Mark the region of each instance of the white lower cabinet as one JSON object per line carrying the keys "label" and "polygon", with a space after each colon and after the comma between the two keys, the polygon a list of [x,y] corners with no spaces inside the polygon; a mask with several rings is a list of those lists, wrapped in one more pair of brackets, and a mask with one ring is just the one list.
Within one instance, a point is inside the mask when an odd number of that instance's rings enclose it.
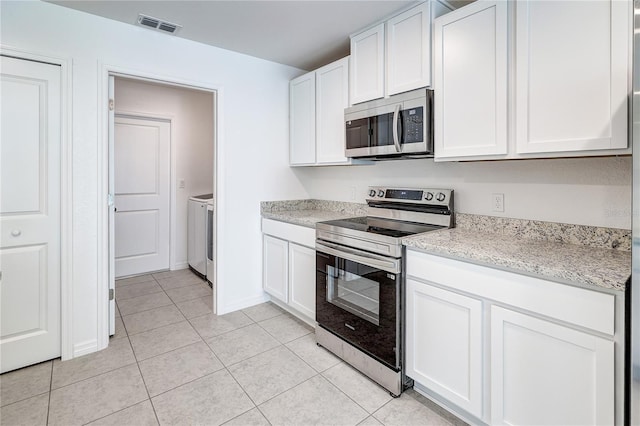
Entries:
{"label": "white lower cabinet", "polygon": [[473,424],[510,425],[603,425],[623,424],[624,379],[623,314],[624,294],[587,289],[423,253],[408,249],[407,253],[406,322],[406,374],[416,382],[416,388]]}
{"label": "white lower cabinet", "polygon": [[272,296],[277,298],[286,303],[288,299],[288,242],[268,235],[263,235],[263,284],[264,290]]}
{"label": "white lower cabinet", "polygon": [[294,308],[310,318],[315,320],[315,297],[316,293],[315,280],[315,250],[307,247],[292,243],[289,243],[289,285],[290,291],[289,304]]}
{"label": "white lower cabinet", "polygon": [[496,306],[491,307],[491,378],[492,424],[566,425],[570,424],[589,425],[605,425],[614,424],[615,393],[614,388],[614,342],[606,339]]}
{"label": "white lower cabinet", "polygon": [[276,221],[268,219],[262,219],[263,239],[263,289],[272,297],[272,301],[306,322],[315,326],[315,249],[311,248],[315,243],[315,230],[310,228]]}
{"label": "white lower cabinet", "polygon": [[438,288],[412,279],[407,279],[407,341],[411,343],[406,355],[406,374],[411,378],[450,400],[470,413],[480,418],[482,414],[482,301]]}

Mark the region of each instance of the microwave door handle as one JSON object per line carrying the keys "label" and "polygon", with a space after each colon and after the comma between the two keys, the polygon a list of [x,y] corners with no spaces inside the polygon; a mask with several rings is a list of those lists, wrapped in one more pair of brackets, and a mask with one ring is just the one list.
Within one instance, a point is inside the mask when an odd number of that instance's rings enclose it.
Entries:
{"label": "microwave door handle", "polygon": [[399,139],[398,134],[398,128],[399,116],[401,105],[397,104],[394,111],[393,120],[393,139],[395,147],[397,152],[401,152],[401,148]]}

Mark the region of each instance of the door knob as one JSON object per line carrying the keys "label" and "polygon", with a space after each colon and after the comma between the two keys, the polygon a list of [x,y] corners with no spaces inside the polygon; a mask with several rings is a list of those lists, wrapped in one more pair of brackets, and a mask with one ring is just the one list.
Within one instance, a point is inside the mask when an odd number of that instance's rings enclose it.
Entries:
{"label": "door knob", "polygon": [[15,229],[11,231],[11,235],[14,237],[17,237],[21,235],[21,230],[17,229]]}

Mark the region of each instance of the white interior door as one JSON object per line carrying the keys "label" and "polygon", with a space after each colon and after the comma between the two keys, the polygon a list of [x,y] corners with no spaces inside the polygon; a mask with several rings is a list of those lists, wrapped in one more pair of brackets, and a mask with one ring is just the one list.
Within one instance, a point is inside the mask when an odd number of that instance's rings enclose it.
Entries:
{"label": "white interior door", "polygon": [[0,373],[61,356],[60,329],[60,154],[61,132],[61,70],[59,66],[1,56],[0,177],[0,266],[2,273],[0,281]]}
{"label": "white interior door", "polygon": [[170,167],[170,122],[161,120],[115,115],[114,170],[115,210],[114,228],[115,250],[115,277],[119,277],[161,270],[169,269],[170,243],[170,193],[169,189]]}

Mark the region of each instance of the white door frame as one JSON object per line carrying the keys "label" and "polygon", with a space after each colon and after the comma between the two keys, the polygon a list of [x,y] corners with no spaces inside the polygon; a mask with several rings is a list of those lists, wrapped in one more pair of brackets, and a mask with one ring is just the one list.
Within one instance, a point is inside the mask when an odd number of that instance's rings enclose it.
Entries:
{"label": "white door frame", "polygon": [[[214,126],[213,136],[214,152],[214,181],[213,192],[215,209],[214,240],[214,267],[215,272],[214,281],[215,301],[214,312],[219,310],[222,291],[216,284],[223,275],[223,263],[220,258],[219,242],[223,240],[224,228],[220,225],[224,220],[224,181],[223,143],[223,124],[222,117],[223,91],[221,86],[210,82],[192,81],[146,71],[132,69],[122,66],[99,63],[98,123],[99,127],[98,154],[98,247],[97,266],[98,272],[97,299],[97,336],[98,350],[107,348],[109,340],[109,269],[111,260],[109,254],[109,217],[108,213],[109,175],[109,143],[108,124],[109,102],[109,75],[130,79],[188,88],[212,93],[214,105],[212,118]],[[172,174],[176,173],[172,162]],[[172,144],[172,157],[175,144]],[[174,184],[171,191],[175,191]]]}
{"label": "white door frame", "polygon": [[60,157],[61,166],[60,197],[61,214],[60,219],[60,305],[61,356],[62,360],[73,358],[73,293],[73,272],[72,268],[73,240],[73,224],[72,167],[73,163],[72,150],[72,100],[70,89],[72,85],[72,59],[17,49],[0,44],[0,54],[20,59],[54,64],[61,67],[61,114]]}

